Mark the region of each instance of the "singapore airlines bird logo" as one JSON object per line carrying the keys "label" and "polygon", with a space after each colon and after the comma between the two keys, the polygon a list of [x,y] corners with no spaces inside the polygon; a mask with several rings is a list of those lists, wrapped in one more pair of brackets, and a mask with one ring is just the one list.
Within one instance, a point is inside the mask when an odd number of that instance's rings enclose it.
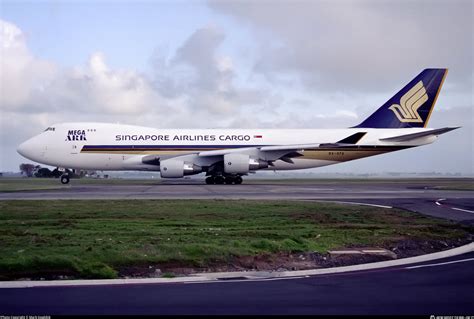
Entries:
{"label": "singapore airlines bird logo", "polygon": [[428,99],[427,93],[422,81],[419,81],[417,84],[401,97],[400,101],[400,105],[394,104],[388,108],[393,111],[401,123],[402,122],[408,122],[419,123],[423,122],[423,121],[417,111]]}

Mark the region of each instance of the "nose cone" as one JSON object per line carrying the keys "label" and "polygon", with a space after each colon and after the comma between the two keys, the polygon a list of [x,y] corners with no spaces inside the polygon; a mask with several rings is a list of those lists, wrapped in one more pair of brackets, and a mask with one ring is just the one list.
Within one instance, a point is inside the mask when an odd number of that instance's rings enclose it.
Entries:
{"label": "nose cone", "polygon": [[34,156],[35,151],[34,153],[35,146],[33,141],[31,139],[28,140],[20,144],[17,149],[17,152],[24,157],[29,159],[31,160],[35,160],[32,158],[36,156]]}

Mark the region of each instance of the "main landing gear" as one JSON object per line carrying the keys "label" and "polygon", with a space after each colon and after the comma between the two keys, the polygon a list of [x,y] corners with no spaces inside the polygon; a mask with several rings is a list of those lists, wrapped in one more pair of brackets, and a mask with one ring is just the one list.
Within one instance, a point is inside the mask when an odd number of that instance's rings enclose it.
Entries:
{"label": "main landing gear", "polygon": [[210,185],[215,184],[242,184],[243,180],[241,176],[227,176],[218,175],[214,176],[210,176],[206,178],[206,184]]}

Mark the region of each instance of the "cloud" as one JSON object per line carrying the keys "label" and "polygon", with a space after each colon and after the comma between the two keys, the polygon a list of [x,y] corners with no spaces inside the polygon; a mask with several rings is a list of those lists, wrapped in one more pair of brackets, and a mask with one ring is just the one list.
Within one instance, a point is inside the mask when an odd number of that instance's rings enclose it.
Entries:
{"label": "cloud", "polygon": [[149,80],[144,76],[134,71],[128,70],[111,70],[107,64],[104,55],[99,52],[92,54],[86,66],[81,67],[77,67],[71,70],[64,70],[60,76],[50,83],[49,89],[50,93],[54,92],[49,104],[59,103],[63,107],[68,107],[74,110],[91,111],[100,113],[115,114],[138,114],[149,111],[150,108],[156,106],[160,107],[166,103],[162,97],[155,92]]}
{"label": "cloud", "polygon": [[[209,27],[196,30],[177,51],[175,56],[171,62],[172,66],[179,67],[184,64],[189,67],[195,72],[195,76],[191,78],[191,83],[192,88],[197,88],[210,91],[224,92],[230,89],[229,84],[233,77],[232,62],[230,57],[221,57],[217,55],[217,50],[224,40],[225,36],[223,32],[215,27]],[[221,67],[226,64],[221,62],[228,59],[227,67]]]}
{"label": "cloud", "polygon": [[[72,114],[89,113],[112,118],[123,115],[166,114],[156,125],[177,126],[183,123],[190,123],[181,115],[191,113],[217,120],[222,116],[239,111],[239,106],[247,104],[257,103],[263,99],[259,91],[252,88],[238,88],[234,83],[235,76],[232,58],[218,53],[218,49],[225,37],[224,33],[216,27],[209,27],[198,29],[180,46],[172,57],[164,61],[159,67],[156,62],[151,77],[133,70],[110,68],[103,53],[99,52],[92,53],[85,65],[80,65],[70,68],[64,68],[34,56],[28,48],[24,34],[17,26],[5,21],[1,21],[2,70],[1,74],[2,90],[1,99],[2,111],[11,111],[33,113],[48,113],[61,112],[65,114],[64,120]],[[199,123],[194,121],[192,127]],[[159,53],[155,60],[160,59]]]}
{"label": "cloud", "polygon": [[175,55],[168,59],[158,54],[154,58],[155,85],[159,92],[165,96],[172,97],[184,97],[188,100],[189,112],[205,113],[212,118],[215,114],[223,116],[238,112],[240,107],[247,104],[257,104],[263,102],[264,97],[261,91],[252,87],[239,87],[235,85],[236,74],[234,68],[234,63],[231,57],[219,53],[219,49],[225,38],[223,31],[214,26],[198,28],[177,50]]}
{"label": "cloud", "polygon": [[449,1],[352,1],[348,0],[336,1],[304,1],[210,1],[209,6],[216,11],[229,16],[246,25],[257,40],[260,55],[254,65],[255,71],[263,74],[271,81],[277,82],[286,76],[291,75],[313,90],[358,91],[373,92],[390,88],[406,78],[407,74],[414,76],[425,67],[447,67],[451,69],[450,81],[460,84],[470,81],[472,88],[472,1],[467,0]]}
{"label": "cloud", "polygon": [[0,102],[3,111],[33,112],[38,113],[63,111],[61,112],[92,112],[114,114],[136,114],[145,111],[151,106],[150,102],[154,101],[156,105],[161,105],[160,96],[155,93],[148,80],[143,76],[133,71],[127,70],[112,70],[107,66],[104,55],[99,52],[92,54],[87,64],[70,69],[63,69],[51,62],[42,60],[32,55],[27,46],[25,36],[19,28],[8,22],[0,20],[0,44],[2,49],[1,72],[2,94],[0,94]]}
{"label": "cloud", "polygon": [[29,51],[26,45],[25,36],[18,27],[6,21],[0,20],[0,41],[1,55],[0,64],[1,68],[0,77],[0,104],[3,110],[9,110],[20,109],[26,105],[30,100],[35,91],[42,91],[44,83],[49,81],[55,75],[56,71],[55,67],[49,62],[34,58]]}

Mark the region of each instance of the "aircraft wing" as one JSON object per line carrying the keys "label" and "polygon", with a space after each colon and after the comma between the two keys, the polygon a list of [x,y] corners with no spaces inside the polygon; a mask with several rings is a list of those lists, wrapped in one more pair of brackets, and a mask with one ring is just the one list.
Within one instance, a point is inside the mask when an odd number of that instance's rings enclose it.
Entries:
{"label": "aircraft wing", "polygon": [[[231,153],[247,153],[257,151],[267,154],[266,158],[272,158],[274,160],[284,156],[289,157],[296,157],[301,156],[300,152],[306,150],[322,148],[335,148],[353,146],[355,144],[335,143],[325,143],[321,144],[298,144],[280,145],[268,146],[254,147],[230,149],[223,149],[200,152],[196,154],[201,157],[213,157],[222,156]],[[189,155],[188,153],[180,156],[168,155],[147,155],[142,158],[143,163],[154,165],[159,165],[160,160]]]}
{"label": "aircraft wing", "polygon": [[[307,149],[317,149],[321,144],[296,144],[294,145],[268,146],[231,149],[223,149],[193,153],[194,154],[200,157],[220,157],[232,153],[251,154],[257,152],[269,161],[274,161],[278,159],[283,159],[284,160],[288,158],[302,156],[301,152]],[[171,158],[177,158],[192,155],[190,154],[183,154],[178,156],[170,155],[147,155],[142,157],[142,163],[146,164],[159,166],[161,161]]]}
{"label": "aircraft wing", "polygon": [[381,138],[380,141],[393,142],[405,142],[428,136],[437,136],[448,132],[460,128],[458,127],[444,127],[446,128],[434,129],[430,130],[416,133],[400,135],[386,138]]}
{"label": "aircraft wing", "polygon": [[226,149],[207,151],[199,152],[197,156],[222,156],[231,153],[242,153],[256,151],[265,154],[264,158],[268,160],[273,161],[278,159],[287,160],[292,157],[302,156],[302,152],[305,150],[312,150],[322,148],[337,148],[350,146],[354,146],[367,132],[358,132],[343,139],[335,143],[322,143],[300,144],[274,145],[266,146],[232,149]]}
{"label": "aircraft wing", "polygon": [[262,152],[279,151],[286,151],[291,152],[299,150],[310,149],[314,149],[320,147],[321,144],[293,144],[289,145],[277,145],[271,146],[251,147],[247,148],[229,149],[224,149],[209,151],[198,152],[198,156],[221,156],[230,153],[236,153],[234,152],[240,153],[251,150],[257,149]]}

